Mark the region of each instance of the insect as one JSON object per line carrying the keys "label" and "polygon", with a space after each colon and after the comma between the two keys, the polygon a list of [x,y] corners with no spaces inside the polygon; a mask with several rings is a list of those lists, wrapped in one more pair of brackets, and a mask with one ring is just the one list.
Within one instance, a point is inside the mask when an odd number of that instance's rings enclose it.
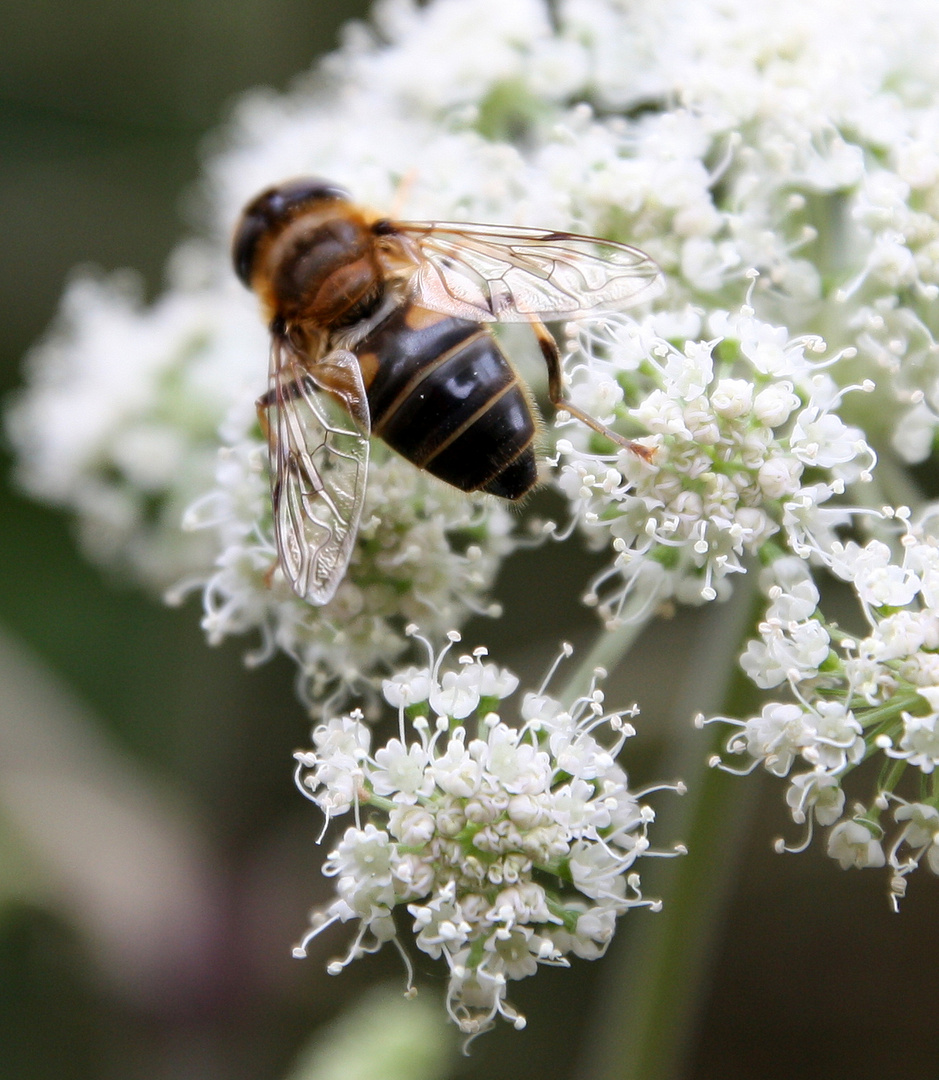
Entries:
{"label": "insect", "polygon": [[273,522],[279,565],[296,593],[314,604],[327,604],[342,580],[352,552],[363,505],[371,434],[378,436],[415,465],[464,491],[482,491],[516,501],[537,483],[536,441],[540,421],[531,393],[512,368],[487,324],[495,322],[529,322],[547,363],[550,401],[623,446],[630,444],[563,398],[560,351],[541,319],[570,319],[647,300],[661,292],[662,276],[654,260],[631,246],[579,235],[519,227],[443,222],[404,222],[369,214],[338,185],[307,177],[266,189],[245,207],[233,239],[235,273],[262,299],[272,338],[268,391],[256,403],[270,451]]}

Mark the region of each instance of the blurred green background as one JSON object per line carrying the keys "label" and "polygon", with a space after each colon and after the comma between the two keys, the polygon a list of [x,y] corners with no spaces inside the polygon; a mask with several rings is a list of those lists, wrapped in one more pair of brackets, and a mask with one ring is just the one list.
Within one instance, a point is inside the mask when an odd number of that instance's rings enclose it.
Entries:
{"label": "blurred green background", "polygon": [[[311,1036],[368,986],[400,971],[393,955],[357,963],[337,981],[323,975],[323,957],[341,951],[339,935],[303,964],[288,955],[310,908],[324,892],[313,841],[320,824],[292,787],[290,754],[308,734],[286,660],[246,673],[238,643],[215,651],[204,645],[196,602],[174,612],[88,566],[76,551],[66,518],[11,491],[4,450],[0,571],[0,1080],[253,1080],[284,1077]],[[51,321],[68,271],[77,264],[138,268],[156,294],[165,257],[185,229],[182,206],[199,169],[200,146],[238,91],[263,83],[283,89],[318,54],[334,46],[341,21],[366,13],[365,0],[122,0],[4,0],[0,13],[0,206],[5,262],[0,281],[0,377],[4,394],[18,384],[21,356]],[[939,1059],[935,974],[937,882],[918,874],[900,918],[888,912],[883,874],[843,874],[820,854],[778,858],[769,840],[785,828],[781,785],[763,786],[712,947],[712,974],[690,1038],[689,1078],[879,1076],[889,1073],[934,1077]],[[588,1012],[604,1007],[605,966],[576,964],[572,972],[544,971],[512,995],[531,1018],[526,1032],[500,1031],[478,1042],[470,1059],[429,1067],[427,1076],[587,1078]],[[512,562],[500,587],[509,615],[476,634],[501,662],[524,666],[524,642],[532,640],[540,671],[557,646],[530,629],[551,624],[551,612],[571,612],[565,636],[583,640],[592,624],[574,603],[591,561],[572,567],[556,546]],[[639,700],[648,719],[672,710],[686,722],[690,688],[681,686],[680,663],[721,620],[720,612],[687,616],[649,631],[615,704]],[[421,963],[430,1001],[443,973]]]}

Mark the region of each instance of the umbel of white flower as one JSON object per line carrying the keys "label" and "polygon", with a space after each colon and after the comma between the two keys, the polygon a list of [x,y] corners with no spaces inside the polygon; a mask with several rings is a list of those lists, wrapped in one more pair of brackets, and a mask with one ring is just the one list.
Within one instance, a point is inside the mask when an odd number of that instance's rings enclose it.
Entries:
{"label": "umbel of white flower", "polygon": [[559,440],[559,486],[569,499],[577,521],[595,547],[611,546],[615,559],[596,579],[585,600],[598,606],[608,626],[644,619],[667,599],[697,604],[730,594],[732,575],[745,572],[747,559],[769,551],[771,545],[806,556],[829,548],[835,526],[849,519],[836,500],[850,485],[868,479],[876,457],[858,428],[846,424],[837,413],[847,389],[874,390],[874,383],[840,389],[827,371],[845,356],[825,356],[825,343],[813,336],[790,339],[786,332],[757,319],[748,304],[737,313],[713,312],[707,323],[716,336],[707,342],[687,341],[681,350],[654,333],[656,326],[666,329],[661,316],[652,316],[642,325],[614,315],[581,327],[572,342],[572,392],[577,403],[651,433],[637,440],[649,449],[648,459],[629,451],[604,455],[570,424],[573,440]]}
{"label": "umbel of white flower", "polygon": [[499,1015],[521,1028],[525,1020],[507,999],[508,982],[534,974],[540,964],[567,965],[570,954],[593,960],[609,946],[617,918],[634,906],[659,906],[641,897],[636,862],[650,851],[646,833],[654,814],[630,788],[617,756],[633,729],[621,713],[607,713],[597,685],[566,709],[542,688],[523,696],[517,726],[503,720],[504,702],[518,687],[517,676],[486,661],[483,647],[452,662],[449,653],[460,636],[454,631],[436,658],[427,641],[428,667],[404,669],[382,683],[384,697],[398,712],[398,734],[376,749],[360,711],[328,719],[313,731],[314,750],[296,753],[298,786],[331,819],[352,814],[353,819],[326,860],[324,873],[336,880],[336,899],[312,917],[312,928],[294,954],[303,956],[311,939],[335,922],[357,922],[357,930],[345,958],[328,965],[334,975],[356,958],[394,941],[411,969],[393,912],[403,908],[417,948],[434,958],[444,957],[449,971],[447,1012],[469,1038],[490,1028]]}
{"label": "umbel of white flower", "polygon": [[[431,0],[382,0],[369,23],[349,26],[342,47],[285,96],[257,92],[244,98],[206,170],[201,229],[172,256],[168,291],[150,306],[127,275],[73,281],[54,331],[31,355],[29,386],[9,415],[20,480],[34,495],[72,510],[87,552],[159,589],[200,587],[210,638],[260,631],[263,656],[278,648],[295,658],[310,692],[375,679],[408,648],[403,628],[411,619],[435,635],[492,606],[488,593],[504,558],[517,547],[511,516],[493,499],[468,500],[375,447],[362,528],[346,579],[329,606],[314,612],[272,575],[273,549],[264,447],[253,404],[265,386],[267,337],[254,303],[230,271],[230,230],[246,201],[271,184],[299,175],[325,175],[371,206],[409,218],[451,219],[569,229],[637,244],[659,262],[669,290],[637,325],[613,319],[581,324],[567,359],[573,401],[652,450],[649,462],[589,438],[574,424],[543,435],[570,518],[554,534],[579,535],[608,552],[608,567],[586,591],[606,622],[641,620],[665,602],[702,603],[724,596],[751,559],[828,549],[849,505],[869,504],[872,446],[894,466],[927,459],[939,430],[939,73],[934,0],[786,0],[636,0]],[[543,377],[532,342],[518,335],[506,344],[526,376]]]}
{"label": "umbel of white flower", "polygon": [[[827,621],[819,607],[820,595],[803,561],[779,558],[765,574],[770,603],[756,639],[750,642],[741,660],[745,673],[763,690],[788,685],[795,700],[767,702],[758,715],[742,720],[712,717],[737,729],[727,739],[725,759],[747,754],[751,762],[745,773],[762,764],[767,771],[788,781],[786,798],[794,822],[805,825],[805,838],[797,848],[776,844],[779,850],[805,850],[817,824],[828,829],[827,851],[844,868],[889,867],[894,905],[904,895],[908,875],[923,862],[939,874],[939,539],[935,536],[935,508],[930,518],[913,524],[904,511],[894,516],[893,546],[876,538],[862,546],[854,542],[833,545],[831,571],[852,585],[867,624],[867,634],[851,634]],[[844,784],[857,765],[875,755],[884,755],[884,763],[873,796],[848,804]],[[728,762],[716,757],[713,764],[734,772]]]}

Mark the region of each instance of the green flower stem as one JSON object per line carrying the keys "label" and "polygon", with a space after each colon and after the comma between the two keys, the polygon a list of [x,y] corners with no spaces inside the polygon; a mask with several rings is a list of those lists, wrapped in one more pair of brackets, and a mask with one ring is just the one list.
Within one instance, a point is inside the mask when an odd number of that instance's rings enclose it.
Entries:
{"label": "green flower stem", "polygon": [[615,629],[600,634],[589,653],[581,660],[575,672],[558,698],[568,706],[578,697],[588,692],[594,672],[598,667],[610,671],[620,663],[655,613],[652,611],[644,621],[626,624]]}
{"label": "green flower stem", "polygon": [[882,792],[893,792],[899,784],[902,777],[907,768],[908,762],[902,759],[891,761],[888,758],[883,768],[880,779],[878,783],[878,790]]}
{"label": "green flower stem", "polygon": [[869,495],[865,499],[865,505],[876,506],[880,504],[892,506],[909,506],[915,515],[922,509],[925,498],[923,491],[913,478],[909,470],[898,463],[893,454],[883,453],[878,455],[878,461],[871,483],[876,485],[874,493],[880,500]]}
{"label": "green flower stem", "polygon": [[[608,984],[599,995],[596,1029],[584,1041],[591,1055],[579,1074],[580,1080],[674,1080],[682,1074],[685,1056],[694,1035],[696,1015],[703,1000],[710,959],[752,802],[754,786],[708,766],[708,759],[727,737],[717,725],[700,735],[687,726],[687,738],[674,739],[660,774],[683,778],[689,790],[682,798],[661,799],[657,805],[656,835],[660,843],[681,841],[689,853],[676,858],[644,860],[641,868],[644,894],[663,898],[661,913],[632,912],[622,922],[607,962]],[[747,582],[740,582],[733,601],[709,613],[710,621],[678,668],[684,681],[688,717],[700,710],[741,715],[755,698],[755,691],[736,666],[742,639],[751,632],[758,610]]]}
{"label": "green flower stem", "polygon": [[683,770],[690,792],[682,799],[681,813],[660,815],[660,822],[678,828],[690,853],[643,875],[644,891],[664,898],[663,910],[641,927],[634,925],[616,947],[613,961],[618,967],[606,997],[605,1038],[587,1075],[591,1080],[672,1080],[682,1075],[684,1061],[694,1034],[696,1017],[703,1000],[710,959],[736,862],[735,854],[743,834],[752,790],[738,779],[704,765],[708,750],[716,749],[717,737],[709,748],[696,743],[700,758],[696,775],[692,776],[690,761]]}
{"label": "green flower stem", "polygon": [[899,720],[904,711],[917,715],[926,715],[930,710],[929,702],[914,691],[907,693],[896,694],[882,705],[870,708],[862,712],[859,708],[861,723],[869,742],[875,734],[873,729],[882,724],[887,726]]}

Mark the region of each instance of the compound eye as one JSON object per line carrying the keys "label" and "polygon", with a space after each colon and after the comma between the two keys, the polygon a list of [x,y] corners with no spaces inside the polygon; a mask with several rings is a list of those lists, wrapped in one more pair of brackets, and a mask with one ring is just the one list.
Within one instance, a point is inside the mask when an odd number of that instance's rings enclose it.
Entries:
{"label": "compound eye", "polygon": [[239,278],[249,288],[259,242],[267,234],[277,231],[300,211],[318,202],[326,200],[349,200],[349,195],[344,189],[320,178],[298,178],[268,189],[256,197],[246,206],[234,235],[232,253],[235,271]]}

